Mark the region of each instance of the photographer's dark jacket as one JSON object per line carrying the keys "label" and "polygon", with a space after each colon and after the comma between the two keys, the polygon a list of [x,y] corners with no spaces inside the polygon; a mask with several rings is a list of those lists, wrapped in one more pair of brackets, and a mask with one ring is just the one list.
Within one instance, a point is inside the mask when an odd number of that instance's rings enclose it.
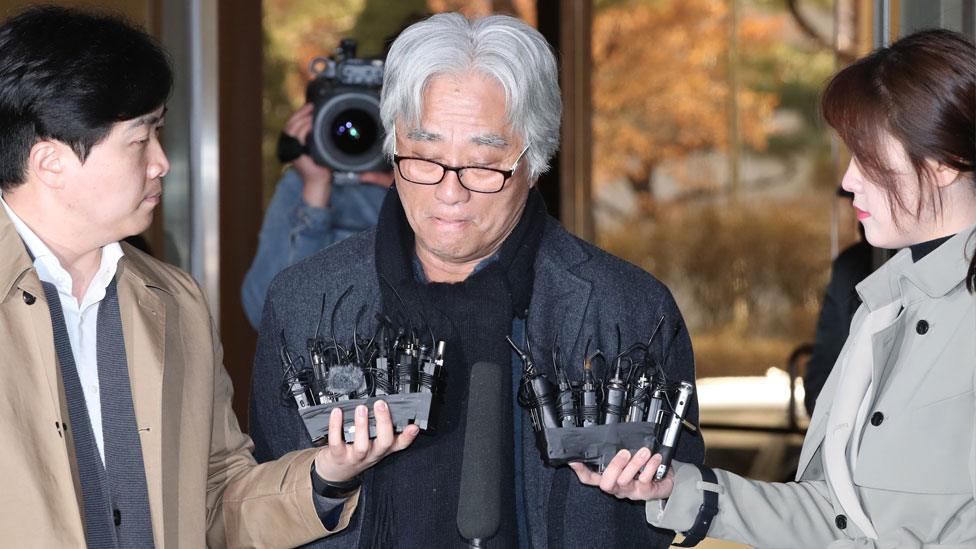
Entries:
{"label": "photographer's dark jacket", "polygon": [[[582,379],[582,366],[586,345],[609,354],[616,352],[618,325],[623,346],[646,341],[663,315],[664,319],[651,351],[662,364],[670,380],[695,380],[694,364],[688,332],[669,290],[646,272],[572,236],[552,218],[545,215],[543,232],[534,263],[534,280],[528,315],[528,332],[537,364],[551,378],[549,354],[557,341],[570,379]],[[252,381],[250,425],[257,460],[266,461],[311,444],[297,411],[284,406],[280,397],[281,367],[278,353],[282,331],[291,349],[305,350],[306,339],[314,335],[322,301],[333,304],[352,284],[348,304],[336,311],[335,331],[339,342],[352,342],[354,322],[362,304],[366,306],[358,333],[370,333],[375,324],[369,325],[383,306],[375,254],[377,233],[375,229],[353,236],[283,271],[272,284],[265,306]],[[517,456],[524,479],[521,489],[531,547],[668,547],[674,533],[647,526],[642,505],[621,501],[580,483],[569,468],[554,469],[543,465],[529,421],[516,421],[521,437],[521,455]],[[375,534],[360,535],[364,507],[368,507],[374,471],[365,471],[358,509],[347,529],[321,541],[315,547],[368,547]],[[703,456],[702,438],[685,433],[678,450],[678,460],[701,463]],[[426,528],[456,531],[454,514],[427,523]],[[407,511],[395,514],[398,522],[414,520]],[[697,399],[689,411],[689,418],[697,423]],[[430,490],[422,483],[416,483],[416,491]],[[521,368],[521,364],[504,365]]]}

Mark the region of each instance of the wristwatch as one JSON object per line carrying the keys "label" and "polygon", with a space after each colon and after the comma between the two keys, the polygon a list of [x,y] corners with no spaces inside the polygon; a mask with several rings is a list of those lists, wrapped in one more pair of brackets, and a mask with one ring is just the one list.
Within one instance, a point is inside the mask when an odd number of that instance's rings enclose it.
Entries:
{"label": "wristwatch", "polygon": [[313,491],[321,497],[332,499],[345,499],[352,495],[361,485],[361,479],[358,475],[349,480],[340,482],[328,481],[322,478],[317,472],[315,468],[315,462],[313,461],[311,467],[311,476]]}

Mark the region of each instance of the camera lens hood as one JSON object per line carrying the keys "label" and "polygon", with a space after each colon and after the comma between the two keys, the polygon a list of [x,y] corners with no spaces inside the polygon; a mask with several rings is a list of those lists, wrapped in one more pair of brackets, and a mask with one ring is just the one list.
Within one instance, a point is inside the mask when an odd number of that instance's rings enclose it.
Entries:
{"label": "camera lens hood", "polygon": [[352,172],[375,171],[389,169],[382,151],[384,133],[379,115],[379,94],[373,90],[351,87],[338,87],[317,102],[313,114],[313,126],[307,141],[309,150],[316,163],[340,171]]}

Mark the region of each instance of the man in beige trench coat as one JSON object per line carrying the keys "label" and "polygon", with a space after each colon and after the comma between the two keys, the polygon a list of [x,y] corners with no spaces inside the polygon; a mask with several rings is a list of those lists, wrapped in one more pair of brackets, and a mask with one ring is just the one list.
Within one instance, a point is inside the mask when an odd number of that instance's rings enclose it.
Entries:
{"label": "man in beige trench coat", "polygon": [[[0,460],[0,544],[27,547],[259,547],[300,545],[345,527],[358,496],[356,477],[362,470],[414,440],[415,427],[395,438],[385,405],[375,406],[378,434],[373,442],[365,434],[348,446],[334,439],[327,448],[293,452],[272,463],[255,465],[250,438],[241,433],[231,407],[232,385],[222,365],[221,347],[201,289],[189,275],[118,242],[149,227],[169,165],[158,138],[173,77],[165,55],[147,35],[116,18],[57,8],[36,8],[8,20],[0,28]],[[357,432],[365,433],[366,409],[357,410]]]}

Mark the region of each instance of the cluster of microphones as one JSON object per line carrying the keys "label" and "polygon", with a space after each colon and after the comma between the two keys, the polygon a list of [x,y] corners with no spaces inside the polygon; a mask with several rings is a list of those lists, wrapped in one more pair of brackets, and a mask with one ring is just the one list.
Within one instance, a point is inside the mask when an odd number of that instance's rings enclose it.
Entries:
{"label": "cluster of microphones", "polygon": [[297,407],[314,444],[321,445],[327,441],[329,413],[337,406],[343,410],[345,440],[350,443],[354,439],[353,410],[360,404],[366,404],[370,411],[370,435],[375,437],[375,420],[372,415],[372,403],[380,397],[389,404],[395,432],[400,432],[410,423],[416,424],[422,429],[428,429],[432,399],[442,381],[446,343],[435,339],[433,333],[395,325],[388,317],[380,316],[377,330],[370,339],[361,339],[354,329],[352,344],[342,345],[333,337],[329,340],[322,338],[317,328],[315,336],[307,340],[306,354],[298,354],[288,348],[283,331],[281,335],[280,356],[283,372],[280,397],[286,406]]}
{"label": "cluster of microphones", "polygon": [[552,365],[555,381],[550,380],[537,366],[529,348],[523,349],[509,339],[510,343],[523,362],[523,372],[518,397],[519,402],[529,413],[539,449],[547,463],[556,467],[577,460],[602,470],[619,450],[628,449],[633,453],[643,446],[662,454],[663,460],[654,477],[661,480],[667,472],[680,435],[684,428],[697,429],[684,417],[693,393],[693,385],[685,380],[670,381],[656,363],[646,344],[636,344],[619,354],[612,360],[606,376],[594,375],[594,362],[604,358],[599,351],[583,358],[582,379],[571,380],[557,358],[558,353],[554,349]]}
{"label": "cluster of microphones", "polygon": [[[692,383],[668,380],[649,349],[653,334],[647,344],[639,343],[621,352],[607,365],[602,353],[584,354],[581,379],[570,379],[557,358],[558,350],[554,345],[552,364],[553,382],[537,366],[527,342],[524,350],[508,338],[524,365],[517,400],[528,412],[543,459],[553,467],[577,461],[602,470],[620,449],[636,450],[646,446],[664,457],[655,475],[658,480],[666,475],[682,428],[696,429],[683,417],[692,397]],[[288,349],[284,331],[281,335],[280,358],[282,366],[281,399],[284,405],[297,409],[315,446],[327,442],[330,411],[339,406],[343,411],[343,437],[348,443],[354,439],[354,408],[364,403],[370,410],[370,436],[375,437],[375,420],[372,416],[373,402],[382,398],[388,405],[396,433],[412,423],[427,431],[433,398],[444,381],[446,343],[427,330],[395,325],[387,316],[379,315],[377,329],[370,339],[358,337],[358,317],[351,344],[340,344],[333,331],[330,340],[319,336],[325,309],[325,301],[315,335],[307,340],[305,354]],[[486,362],[472,365],[457,520],[459,532],[471,547],[479,547],[496,533],[501,516],[501,464],[512,433],[501,432],[507,404],[502,391],[507,384],[507,368]],[[606,375],[598,377],[594,364],[601,362]],[[334,328],[336,310],[350,287],[333,307],[332,322]]]}

